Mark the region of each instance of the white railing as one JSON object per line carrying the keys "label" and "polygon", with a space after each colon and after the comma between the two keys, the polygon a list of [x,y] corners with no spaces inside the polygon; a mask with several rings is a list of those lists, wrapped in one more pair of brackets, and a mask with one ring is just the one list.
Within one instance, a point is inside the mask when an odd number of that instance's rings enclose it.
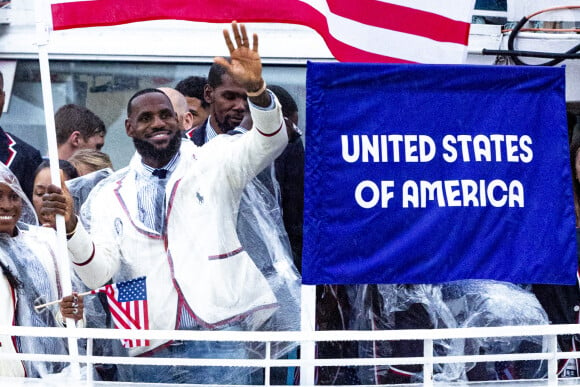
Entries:
{"label": "white railing", "polygon": [[[119,364],[224,366],[224,359],[198,359],[98,356],[92,355],[92,339],[147,339],[209,341],[258,342],[266,343],[266,356],[262,359],[227,359],[227,365],[238,367],[256,367],[265,369],[265,385],[269,385],[270,367],[300,367],[301,375],[313,374],[316,366],[375,366],[419,364],[424,365],[424,381],[419,386],[427,386],[441,385],[433,380],[433,364],[523,360],[543,360],[547,362],[548,376],[541,380],[512,382],[522,386],[539,385],[551,386],[568,385],[580,385],[580,380],[558,379],[557,364],[560,359],[580,358],[580,352],[564,353],[557,351],[557,335],[580,333],[580,325],[549,325],[545,326],[521,326],[420,330],[352,331],[333,331],[251,332],[227,331],[214,332],[202,331],[148,331],[83,328],[76,329],[0,326],[2,334],[17,336],[38,336],[87,338],[88,342],[86,355],[14,354],[0,353],[0,360],[11,359],[68,362],[92,369],[91,365],[96,363]],[[334,359],[317,359],[302,355],[300,359],[270,359],[269,352],[270,344],[277,342],[297,342],[302,346],[327,341],[395,341],[398,340],[424,340],[424,353],[422,357]],[[548,344],[545,348],[546,352],[528,353],[516,353],[496,355],[433,356],[433,342],[442,339],[456,339],[486,337],[509,337],[511,336],[543,336]],[[92,375],[89,371],[81,380],[88,385],[93,385]],[[460,385],[470,385],[463,381]],[[505,385],[504,381],[495,383]],[[472,382],[475,386],[482,383]]]}

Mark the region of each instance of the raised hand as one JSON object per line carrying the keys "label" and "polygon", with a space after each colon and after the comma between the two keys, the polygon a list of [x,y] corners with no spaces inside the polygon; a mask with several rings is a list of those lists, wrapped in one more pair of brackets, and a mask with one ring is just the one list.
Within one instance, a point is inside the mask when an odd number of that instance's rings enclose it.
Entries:
{"label": "raised hand", "polygon": [[223,32],[224,38],[230,54],[231,64],[224,57],[217,57],[213,60],[224,67],[232,78],[246,89],[250,93],[260,90],[264,84],[262,77],[262,66],[261,59],[258,53],[258,38],[257,34],[253,34],[252,48],[250,45],[245,26],[234,21],[232,24],[232,28],[235,44],[233,43],[228,30],[224,28]]}

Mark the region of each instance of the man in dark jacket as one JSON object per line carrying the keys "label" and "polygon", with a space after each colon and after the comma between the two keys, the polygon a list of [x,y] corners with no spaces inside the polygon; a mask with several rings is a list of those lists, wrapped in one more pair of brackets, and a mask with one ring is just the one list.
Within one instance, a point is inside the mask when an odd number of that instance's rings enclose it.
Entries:
{"label": "man in dark jacket", "polygon": [[298,127],[298,108],[296,102],[287,90],[277,85],[269,85],[270,90],[275,94],[282,106],[282,110],[288,131],[289,142],[284,151],[275,161],[275,175],[280,187],[281,195],[281,203],[284,225],[288,235],[293,254],[294,262],[299,272],[301,272],[302,252],[302,242],[304,195],[304,159],[305,151],[301,137],[302,133]]}
{"label": "man in dark jacket", "polygon": [[[0,127],[0,161],[10,168],[10,169],[17,177],[27,197],[32,201],[32,194],[34,178],[34,172],[38,166],[42,161],[42,155],[37,149],[15,136],[6,132]],[[0,71],[0,117],[3,110],[5,100],[4,83],[3,75]]]}

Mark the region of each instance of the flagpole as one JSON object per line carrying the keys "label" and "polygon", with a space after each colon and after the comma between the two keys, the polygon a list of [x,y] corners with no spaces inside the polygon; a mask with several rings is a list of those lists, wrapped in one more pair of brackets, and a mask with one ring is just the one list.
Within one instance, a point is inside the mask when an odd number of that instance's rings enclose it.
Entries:
{"label": "flagpole", "polygon": [[[48,54],[49,32],[49,25],[46,20],[44,12],[49,8],[45,4],[50,6],[50,2],[43,0],[35,0],[35,16],[36,32],[43,99],[51,177],[52,183],[60,187],[61,183],[57,146],[51,83]],[[59,262],[61,283],[61,287],[63,294],[67,295],[72,293],[71,268],[68,258],[68,252],[66,238],[66,229],[63,216],[57,214],[56,221],[57,240],[56,247],[57,258]],[[72,332],[76,329],[76,324],[73,318],[66,318],[66,329],[71,330],[71,334],[68,338],[68,349],[72,359],[71,364],[71,374],[73,378],[80,379],[80,366],[78,360],[78,350],[77,339]]]}
{"label": "flagpole", "polygon": [[[58,304],[62,302],[62,298],[60,299],[48,302],[43,304],[37,305],[35,305],[35,309],[38,311],[39,311],[46,307],[53,305]],[[89,295],[93,292],[91,291],[85,291],[87,292],[78,293],[78,295],[76,296],[83,297]]]}
{"label": "flagpole", "polygon": [[[316,286],[312,285],[307,285],[301,284],[301,331],[310,333],[309,337],[313,337],[315,333],[316,294]],[[301,354],[300,356],[303,360],[300,372],[300,385],[305,386],[311,386],[315,385],[315,369],[314,364],[316,349],[316,343],[310,340],[301,342]]]}

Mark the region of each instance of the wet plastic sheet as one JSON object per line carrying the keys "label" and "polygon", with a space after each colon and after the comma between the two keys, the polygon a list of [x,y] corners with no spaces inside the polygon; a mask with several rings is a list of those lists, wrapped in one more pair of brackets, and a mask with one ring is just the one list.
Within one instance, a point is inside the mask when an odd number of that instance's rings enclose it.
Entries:
{"label": "wet plastic sheet", "polygon": [[[529,291],[517,285],[502,282],[482,280],[467,280],[438,285],[363,285],[354,287],[353,310],[351,321],[351,329],[422,329],[476,327],[492,327],[548,324],[549,320],[535,296]],[[546,364],[539,361],[524,361],[520,362],[496,362],[472,364],[435,364],[434,381],[459,381],[525,379],[542,378],[546,373]],[[502,338],[497,337],[439,340],[434,343],[434,356],[540,352],[548,350],[542,337],[527,336]],[[369,383],[377,378],[383,382],[396,383],[422,380],[422,366],[379,366],[367,368],[359,367],[358,372],[361,382]],[[359,356],[364,357],[386,357],[422,356],[423,348],[421,341],[395,341],[376,343],[359,343]]]}

